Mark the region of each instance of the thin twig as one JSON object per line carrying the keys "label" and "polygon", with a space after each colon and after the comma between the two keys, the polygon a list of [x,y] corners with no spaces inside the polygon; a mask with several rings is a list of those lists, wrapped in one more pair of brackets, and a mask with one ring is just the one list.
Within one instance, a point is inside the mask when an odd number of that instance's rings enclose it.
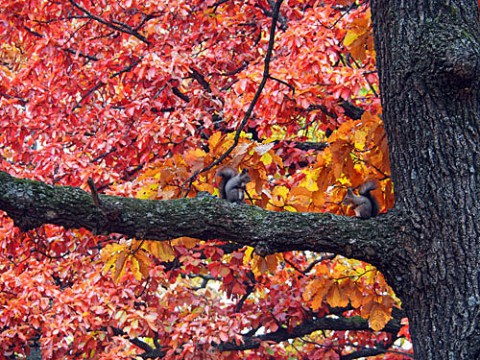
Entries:
{"label": "thin twig", "polygon": [[149,44],[148,40],[142,35],[135,30],[128,26],[120,23],[119,25],[114,24],[105,20],[102,18],[95,15],[91,13],[86,9],[81,6],[74,1],[73,0],[69,0],[72,5],[81,11],[85,14],[90,18],[106,26],[118,31],[130,34],[146,44]]}
{"label": "thin twig", "polygon": [[273,9],[272,20],[270,31],[270,36],[267,51],[265,57],[263,76],[259,86],[242,120],[235,133],[233,144],[218,158],[204,168],[195,172],[190,178],[186,180],[184,184],[188,182],[188,186],[184,195],[187,196],[191,189],[193,182],[197,176],[201,173],[208,171],[225,160],[237,146],[239,141],[241,132],[246,125],[252,114],[254,109],[267,82],[270,77],[269,73],[275,38],[275,33],[280,11],[280,8],[283,0],[277,0]]}
{"label": "thin twig", "polygon": [[[87,93],[83,95],[81,99],[77,101],[76,105],[72,108],[72,112],[81,107],[81,103],[90,95],[101,88],[107,84],[104,82],[100,82],[87,91]],[[134,67],[142,61],[142,57],[138,57],[140,58],[136,59],[129,65],[110,75],[110,79],[112,79],[124,73],[128,72],[134,68],[132,67]]]}

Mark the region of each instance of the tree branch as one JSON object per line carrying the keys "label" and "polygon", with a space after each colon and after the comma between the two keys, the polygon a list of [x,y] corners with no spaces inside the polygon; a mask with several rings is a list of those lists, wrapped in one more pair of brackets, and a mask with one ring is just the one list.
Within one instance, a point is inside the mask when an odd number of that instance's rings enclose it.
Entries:
{"label": "tree branch", "polygon": [[[72,108],[72,111],[75,111],[76,109],[81,107],[81,103],[89,96],[107,84],[104,82],[99,82],[85,93],[81,99],[77,101],[76,105]],[[142,57],[141,57],[132,61],[132,63],[116,72],[110,75],[111,80],[112,79],[122,74],[131,70],[138,64],[142,61]]]}
{"label": "tree branch", "polygon": [[[282,327],[275,331],[270,333],[254,336],[244,336],[244,342],[238,345],[234,342],[230,343],[224,343],[219,346],[220,351],[244,350],[257,348],[262,341],[272,341],[277,343],[291,339],[305,336],[319,330],[354,331],[367,330],[371,331],[367,320],[360,317],[344,318],[345,317],[335,318],[325,318],[307,319],[301,324],[295,327],[290,331]],[[401,327],[400,319],[391,319],[382,331],[397,334]]]}
{"label": "tree branch", "polygon": [[67,228],[85,228],[97,234],[118,233],[139,239],[160,240],[168,240],[183,236],[187,236],[205,240],[218,239],[261,248],[266,254],[296,250],[306,250],[339,254],[369,262],[383,270],[382,264],[391,266],[392,256],[397,256],[396,262],[402,261],[401,248],[395,238],[395,234],[401,234],[402,222],[394,212],[367,220],[362,220],[325,213],[272,212],[254,206],[233,204],[213,197],[206,197],[165,201],[136,199],[113,196],[99,195],[103,206],[116,209],[114,217],[94,204],[91,194],[78,188],[49,185],[38,181],[14,178],[6,173],[0,171],[0,210],[4,210],[21,230],[26,231],[48,223],[63,226]]}
{"label": "tree branch", "polygon": [[265,57],[263,76],[258,88],[244,116],[235,133],[233,144],[219,157],[207,166],[202,169],[195,172],[185,183],[188,183],[185,197],[190,191],[193,182],[198,175],[213,168],[215,166],[222,163],[232,152],[238,144],[242,130],[246,125],[252,114],[254,109],[267,82],[270,77],[269,71],[270,69],[270,63],[272,59],[273,49],[275,41],[275,33],[281,5],[284,0],[277,0],[272,10],[272,20],[267,51]]}
{"label": "tree branch", "polygon": [[[138,338],[127,338],[130,342],[141,349],[144,350],[144,354],[139,355],[141,358],[146,359],[163,358],[167,352],[160,347],[155,348],[143,341]],[[120,336],[124,337],[127,335],[122,329],[111,327],[110,328],[116,336]],[[102,331],[107,331],[107,329],[103,327]]]}
{"label": "tree branch", "polygon": [[110,28],[120,32],[127,33],[135,37],[146,44],[149,44],[148,40],[142,35],[135,30],[128,26],[124,24],[117,25],[107,21],[91,13],[86,9],[81,6],[74,1],[73,0],[69,0],[72,5],[79,10],[88,16],[88,18],[92,19]]}

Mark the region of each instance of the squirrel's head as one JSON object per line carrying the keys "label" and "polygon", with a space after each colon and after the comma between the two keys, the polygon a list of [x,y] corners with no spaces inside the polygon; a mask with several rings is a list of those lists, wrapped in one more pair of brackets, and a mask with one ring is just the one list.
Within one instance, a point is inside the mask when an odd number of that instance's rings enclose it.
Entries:
{"label": "squirrel's head", "polygon": [[348,188],[347,191],[347,193],[344,198],[342,202],[342,204],[346,205],[350,205],[352,204],[352,200],[355,196],[355,194],[353,192],[352,188]]}

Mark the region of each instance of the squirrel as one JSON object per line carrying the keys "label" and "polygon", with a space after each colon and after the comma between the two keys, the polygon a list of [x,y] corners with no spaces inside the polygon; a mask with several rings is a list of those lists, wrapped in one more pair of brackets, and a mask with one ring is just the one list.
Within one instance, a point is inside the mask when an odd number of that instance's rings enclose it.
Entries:
{"label": "squirrel", "polygon": [[247,183],[252,180],[248,174],[248,170],[244,169],[239,173],[231,167],[225,167],[220,170],[218,174],[221,178],[219,186],[220,194],[221,198],[236,203],[242,203],[245,198],[245,188]]}
{"label": "squirrel", "polygon": [[359,195],[354,194],[352,188],[348,188],[347,193],[342,202],[343,204],[348,205],[352,205],[354,211],[356,216],[363,219],[368,219],[377,216],[379,212],[380,208],[377,200],[370,192],[377,188],[375,181],[368,181],[360,187],[359,191]]}

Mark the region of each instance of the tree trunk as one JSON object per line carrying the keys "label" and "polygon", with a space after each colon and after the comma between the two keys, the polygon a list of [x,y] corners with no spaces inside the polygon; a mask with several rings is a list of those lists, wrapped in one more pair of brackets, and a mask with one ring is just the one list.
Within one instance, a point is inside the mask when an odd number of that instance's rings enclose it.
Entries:
{"label": "tree trunk", "polygon": [[476,0],[372,0],[372,11],[385,126],[389,138],[393,179],[395,184],[396,208],[407,219],[402,246],[410,258],[400,267],[383,270],[399,296],[408,315],[416,359],[476,359],[480,357],[480,175],[480,126],[478,5]]}

